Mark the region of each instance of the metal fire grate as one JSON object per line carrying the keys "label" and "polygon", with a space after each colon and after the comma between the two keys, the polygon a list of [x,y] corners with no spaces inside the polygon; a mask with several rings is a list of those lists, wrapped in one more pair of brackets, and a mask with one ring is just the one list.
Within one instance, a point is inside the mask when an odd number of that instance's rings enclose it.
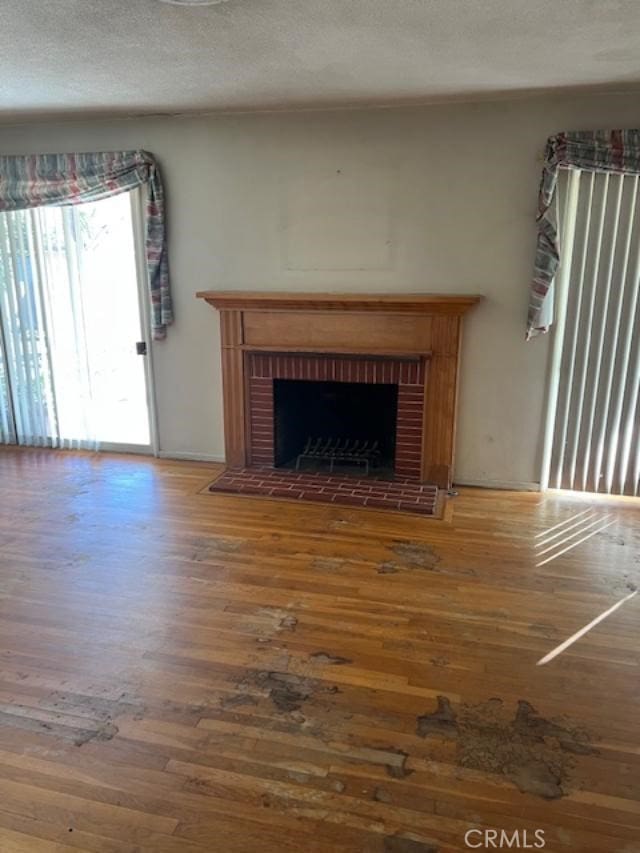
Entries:
{"label": "metal fire grate", "polygon": [[381,453],[379,447],[379,441],[347,439],[323,438],[308,437],[304,449],[296,458],[296,470],[300,469],[301,462],[305,460],[319,462],[329,462],[329,471],[333,472],[335,463],[364,465],[366,475],[369,474],[370,466],[380,464]]}

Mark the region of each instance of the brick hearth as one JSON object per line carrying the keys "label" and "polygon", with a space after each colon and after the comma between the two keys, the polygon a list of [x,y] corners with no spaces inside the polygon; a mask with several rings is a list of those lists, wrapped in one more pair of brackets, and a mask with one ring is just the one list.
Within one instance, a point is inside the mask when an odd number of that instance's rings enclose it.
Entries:
{"label": "brick hearth", "polygon": [[430,485],[422,485],[409,478],[398,478],[391,481],[371,478],[361,479],[346,475],[303,474],[281,469],[253,467],[249,469],[228,470],[209,486],[209,492],[220,492],[297,500],[390,510],[397,510],[431,516],[436,515],[437,497],[437,487]]}

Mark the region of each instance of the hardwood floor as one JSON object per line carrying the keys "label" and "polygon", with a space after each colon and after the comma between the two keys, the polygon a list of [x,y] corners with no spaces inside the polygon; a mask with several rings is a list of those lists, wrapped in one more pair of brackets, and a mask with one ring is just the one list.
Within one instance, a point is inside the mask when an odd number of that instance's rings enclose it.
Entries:
{"label": "hardwood floor", "polygon": [[[627,593],[640,576],[640,527],[637,501],[597,502],[566,496],[463,490],[444,522],[368,510],[297,504],[200,493],[220,466],[151,460],[147,458],[0,449],[0,723],[0,851],[151,851],[432,853],[498,847],[483,840],[482,830],[519,831],[519,847],[533,846],[541,829],[548,851],[627,853],[640,850],[639,635],[640,594],[545,667],[536,661]],[[583,529],[595,535],[555,559],[564,538],[577,542]]]}

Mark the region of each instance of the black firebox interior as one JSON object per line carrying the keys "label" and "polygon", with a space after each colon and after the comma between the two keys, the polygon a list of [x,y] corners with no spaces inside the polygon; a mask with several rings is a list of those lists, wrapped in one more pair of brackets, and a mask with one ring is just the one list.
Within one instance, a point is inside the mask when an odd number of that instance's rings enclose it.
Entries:
{"label": "black firebox interior", "polygon": [[[394,384],[375,384],[320,381],[278,380],[274,381],[275,466],[297,468],[301,471],[333,469],[337,473],[369,474],[379,476],[393,473],[396,437],[398,387]],[[299,459],[308,447],[315,448],[314,452]]]}

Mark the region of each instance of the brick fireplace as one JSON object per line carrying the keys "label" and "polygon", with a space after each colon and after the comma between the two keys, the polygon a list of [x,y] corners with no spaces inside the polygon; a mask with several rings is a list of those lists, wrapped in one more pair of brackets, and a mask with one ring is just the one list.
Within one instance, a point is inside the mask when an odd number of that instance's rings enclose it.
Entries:
{"label": "brick fireplace", "polygon": [[[272,472],[271,481],[275,483],[282,466],[294,467],[306,435],[315,429],[335,432],[340,446],[351,446],[344,426],[349,410],[356,423],[354,433],[368,430],[383,458],[384,476],[396,486],[420,489],[423,483],[447,489],[452,481],[457,381],[463,315],[481,298],[477,296],[417,294],[390,295],[208,291],[197,294],[220,311],[226,459],[231,476],[235,470]],[[298,475],[315,478],[315,488],[322,491],[322,469]],[[352,484],[346,474],[330,472],[336,482],[347,476],[347,488]],[[334,411],[340,404],[347,407],[337,419]],[[296,411],[300,427],[296,436]],[[374,465],[373,475],[382,480]]]}

